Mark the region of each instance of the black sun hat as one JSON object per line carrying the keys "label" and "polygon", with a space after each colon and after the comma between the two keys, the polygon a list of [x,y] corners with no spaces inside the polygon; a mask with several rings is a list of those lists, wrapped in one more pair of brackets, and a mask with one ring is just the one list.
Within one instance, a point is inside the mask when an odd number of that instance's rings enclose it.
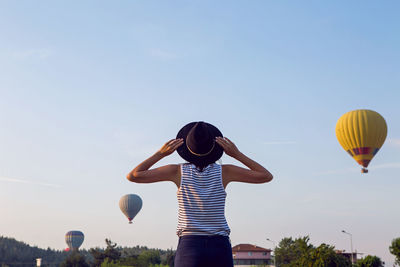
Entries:
{"label": "black sun hat", "polygon": [[200,121],[198,122],[192,122],[184,126],[178,133],[176,138],[182,138],[184,142],[177,150],[178,154],[185,160],[198,166],[204,167],[220,159],[223,153],[223,148],[216,143],[215,138],[219,136],[222,137],[222,133],[216,127],[211,124],[204,122]]}

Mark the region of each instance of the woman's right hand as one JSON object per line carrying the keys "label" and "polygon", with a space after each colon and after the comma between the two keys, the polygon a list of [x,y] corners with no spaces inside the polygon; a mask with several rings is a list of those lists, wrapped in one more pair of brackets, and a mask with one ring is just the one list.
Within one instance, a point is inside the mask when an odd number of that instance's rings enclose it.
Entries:
{"label": "woman's right hand", "polygon": [[234,158],[238,157],[238,156],[240,153],[239,149],[236,146],[231,140],[226,137],[216,137],[216,141],[223,149],[226,154]]}
{"label": "woman's right hand", "polygon": [[179,139],[173,139],[169,141],[162,146],[158,152],[160,153],[160,155],[164,157],[169,155],[171,154],[179,147],[183,144],[183,139],[181,138]]}

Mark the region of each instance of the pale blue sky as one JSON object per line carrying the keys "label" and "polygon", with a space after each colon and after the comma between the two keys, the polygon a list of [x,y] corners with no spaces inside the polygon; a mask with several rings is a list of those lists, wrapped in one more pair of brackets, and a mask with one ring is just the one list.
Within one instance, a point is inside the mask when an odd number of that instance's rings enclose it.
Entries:
{"label": "pale blue sky", "polygon": [[[41,247],[65,248],[64,235],[69,230],[82,230],[85,234],[84,247],[104,246],[104,239],[109,238],[123,246],[145,245],[162,248],[176,247],[177,204],[174,185],[167,183],[144,185],[130,183],[124,178],[127,172],[154,152],[186,123],[200,119],[213,123],[245,153],[267,167],[276,177],[271,183],[262,185],[229,184],[226,210],[233,244],[252,243],[265,247],[272,247],[264,238],[278,241],[284,237],[310,235],[312,244],[325,242],[350,251],[349,237],[341,233],[342,228],[353,234],[353,244],[356,251],[379,256],[388,263],[394,260],[387,248],[393,238],[400,236],[399,194],[400,144],[400,34],[399,1],[323,1],[217,1],[68,1],[0,1],[0,187],[0,235],[10,236]],[[345,112],[361,108],[373,109],[385,117],[388,125],[388,140],[371,164],[369,174],[361,176],[359,166],[343,151],[335,137],[335,122]],[[127,192],[142,196],[143,209],[130,226],[118,208],[118,199]],[[182,162],[176,154],[159,163]],[[222,163],[235,162],[224,155]]]}

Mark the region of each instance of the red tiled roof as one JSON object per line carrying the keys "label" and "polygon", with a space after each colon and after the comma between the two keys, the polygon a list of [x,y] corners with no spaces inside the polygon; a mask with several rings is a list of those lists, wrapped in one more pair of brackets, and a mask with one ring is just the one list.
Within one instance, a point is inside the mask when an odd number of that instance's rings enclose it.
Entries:
{"label": "red tiled roof", "polygon": [[271,250],[270,249],[266,249],[255,245],[249,244],[239,244],[233,247],[232,248],[232,252],[271,252]]}

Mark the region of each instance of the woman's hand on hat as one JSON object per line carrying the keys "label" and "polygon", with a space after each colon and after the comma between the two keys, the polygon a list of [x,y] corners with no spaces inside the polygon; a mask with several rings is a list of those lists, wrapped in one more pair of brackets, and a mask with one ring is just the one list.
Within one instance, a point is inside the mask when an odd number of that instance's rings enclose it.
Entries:
{"label": "woman's hand on hat", "polygon": [[183,139],[181,138],[177,139],[174,139],[170,140],[162,146],[158,152],[160,153],[160,155],[164,157],[169,155],[171,154],[179,147],[183,144]]}
{"label": "woman's hand on hat", "polygon": [[239,149],[236,146],[231,140],[226,137],[216,137],[216,140],[217,144],[221,146],[226,154],[234,158],[236,158],[240,153]]}

